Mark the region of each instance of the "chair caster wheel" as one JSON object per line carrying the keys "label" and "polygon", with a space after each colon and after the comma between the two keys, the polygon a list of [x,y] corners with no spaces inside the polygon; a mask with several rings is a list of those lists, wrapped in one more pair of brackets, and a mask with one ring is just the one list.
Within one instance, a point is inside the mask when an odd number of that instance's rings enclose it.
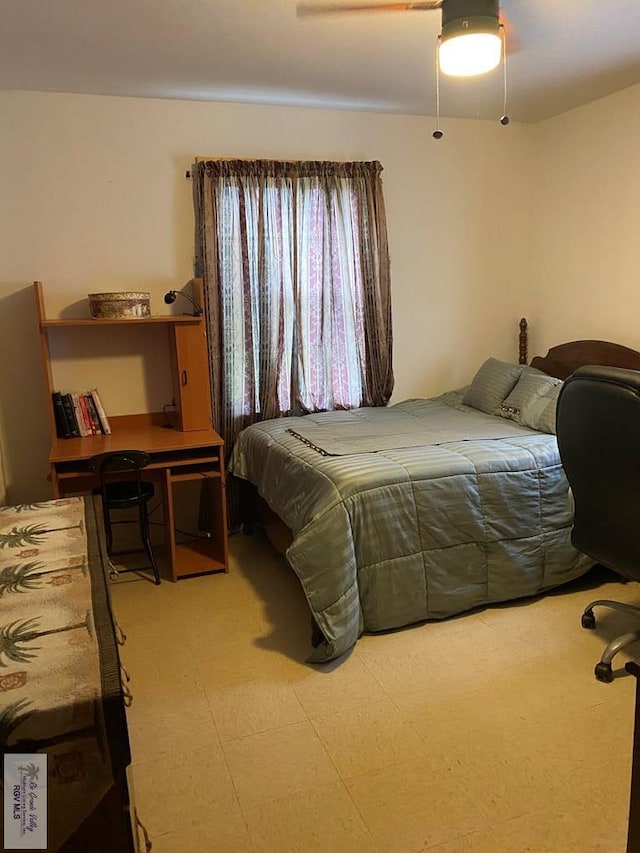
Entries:
{"label": "chair caster wheel", "polygon": [[595,617],[593,611],[589,611],[582,614],[581,621],[582,627],[586,629],[594,629],[596,625]]}
{"label": "chair caster wheel", "polygon": [[595,667],[594,671],[596,679],[602,682],[607,683],[611,683],[613,680],[613,672],[611,664],[604,663],[602,662],[598,662]]}
{"label": "chair caster wheel", "polygon": [[109,573],[109,577],[111,581],[116,581],[119,577],[119,572],[115,570],[111,570]]}

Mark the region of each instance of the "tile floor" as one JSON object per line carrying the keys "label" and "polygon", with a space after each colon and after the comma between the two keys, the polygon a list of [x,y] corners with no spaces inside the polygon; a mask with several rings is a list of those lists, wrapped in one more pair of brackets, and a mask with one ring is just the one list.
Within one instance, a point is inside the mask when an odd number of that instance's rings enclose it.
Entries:
{"label": "tile floor", "polygon": [[607,686],[596,681],[591,671],[607,639],[631,625],[628,617],[605,610],[595,633],[580,628],[581,607],[596,596],[633,601],[639,589],[601,576],[529,602],[498,607],[389,634],[363,637],[346,660],[322,666],[308,666],[309,623],[306,602],[295,577],[261,534],[231,537],[231,573],[153,585],[127,574],[112,586],[116,615],[128,638],[121,657],[131,674],[134,702],[128,713],[137,809],[152,838],[154,853],[414,853],[494,853],[598,851],[617,853],[625,850],[634,696],[634,678],[624,675]]}

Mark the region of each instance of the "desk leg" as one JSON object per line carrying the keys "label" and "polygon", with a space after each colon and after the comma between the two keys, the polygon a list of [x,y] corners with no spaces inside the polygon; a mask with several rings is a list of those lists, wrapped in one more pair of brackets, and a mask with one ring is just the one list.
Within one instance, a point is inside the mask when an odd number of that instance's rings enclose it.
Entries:
{"label": "desk leg", "polygon": [[175,531],[172,484],[170,471],[167,467],[164,472],[163,485],[164,492],[163,497],[164,526],[165,540],[165,547],[168,555],[172,581],[176,582],[178,578],[176,570],[176,554]]}
{"label": "desk leg", "polygon": [[229,570],[228,545],[227,504],[226,499],[226,480],[224,460],[224,454],[220,448],[220,481],[212,483],[212,498],[214,509],[214,520],[212,533],[222,546],[219,557],[224,564],[224,570],[227,574]]}
{"label": "desk leg", "polygon": [[625,669],[636,677],[635,706],[632,759],[632,767],[630,793],[630,800],[628,830],[627,853],[636,853],[640,848],[640,664],[638,660],[626,662]]}
{"label": "desk leg", "polygon": [[54,499],[59,499],[61,496],[60,488],[56,470],[55,465],[51,464],[50,467],[50,478],[52,486]]}
{"label": "desk leg", "polygon": [[[229,571],[228,560],[225,478],[223,461],[213,456],[201,470],[194,470],[192,465],[182,469],[176,464],[173,469],[165,469],[163,479],[164,503],[165,542],[169,557],[172,581],[176,581],[180,578],[212,572]],[[174,505],[174,490],[186,482],[199,482],[203,483],[208,501],[207,526],[211,534],[209,538],[195,537],[189,540],[177,542],[176,537]]]}

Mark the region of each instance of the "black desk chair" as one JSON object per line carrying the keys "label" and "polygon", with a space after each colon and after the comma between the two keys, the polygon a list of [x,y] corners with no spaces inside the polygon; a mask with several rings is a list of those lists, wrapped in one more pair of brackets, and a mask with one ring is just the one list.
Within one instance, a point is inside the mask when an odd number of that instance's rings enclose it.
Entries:
{"label": "black desk chair", "polygon": [[[113,538],[112,525],[118,523],[131,523],[125,520],[115,522],[111,518],[111,511],[137,508],[140,536],[154,574],[156,584],[160,584],[160,578],[150,541],[147,503],[154,495],[154,484],[141,478],[141,470],[148,465],[149,458],[146,452],[135,450],[122,451],[102,453],[91,458],[88,465],[89,470],[96,472],[100,478],[100,486],[92,492],[101,496],[108,555],[110,558],[116,554],[133,553],[129,551],[113,552]],[[128,474],[126,479],[114,479],[114,475]],[[136,569],[128,569],[124,571],[139,571]]]}
{"label": "black desk chair", "polygon": [[[611,367],[589,366],[579,368],[565,381],[558,399],[556,420],[557,438],[561,459],[574,498],[573,545],[599,563],[630,579],[640,580],[640,371]],[[621,635],[608,644],[595,668],[596,679],[605,682],[613,681],[612,659],[620,650],[640,639],[640,630]],[[594,600],[586,607],[582,616],[582,627],[594,628],[596,624],[593,607],[604,606],[640,617],[640,607],[609,600]]]}

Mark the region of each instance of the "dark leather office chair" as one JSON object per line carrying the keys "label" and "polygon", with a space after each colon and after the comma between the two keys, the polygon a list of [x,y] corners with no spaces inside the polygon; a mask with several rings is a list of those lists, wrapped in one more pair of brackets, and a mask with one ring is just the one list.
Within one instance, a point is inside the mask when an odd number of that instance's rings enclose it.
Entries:
{"label": "dark leather office chair", "polygon": [[[599,563],[630,579],[640,580],[640,371],[600,366],[586,366],[578,369],[565,381],[558,399],[556,419],[557,439],[562,462],[574,499],[573,546]],[[622,635],[609,642],[595,668],[596,678],[604,682],[613,681],[612,659],[622,649],[640,639],[640,630]],[[607,600],[594,600],[586,607],[582,616],[582,627],[595,628],[594,606],[605,606],[640,617],[640,607]]]}
{"label": "dark leather office chair", "polygon": [[[141,470],[149,464],[148,454],[138,450],[124,450],[115,452],[108,452],[96,455],[89,460],[88,469],[96,472],[100,478],[100,486],[92,492],[101,496],[104,525],[106,535],[108,556],[133,552],[129,551],[114,552],[112,525],[116,523],[130,523],[126,521],[112,521],[111,511],[137,508],[140,535],[144,549],[149,559],[153,571],[156,584],[160,584],[160,577],[150,541],[149,531],[148,502],[154,495],[154,483],[142,479]],[[127,475],[126,478],[117,479],[117,475]]]}

